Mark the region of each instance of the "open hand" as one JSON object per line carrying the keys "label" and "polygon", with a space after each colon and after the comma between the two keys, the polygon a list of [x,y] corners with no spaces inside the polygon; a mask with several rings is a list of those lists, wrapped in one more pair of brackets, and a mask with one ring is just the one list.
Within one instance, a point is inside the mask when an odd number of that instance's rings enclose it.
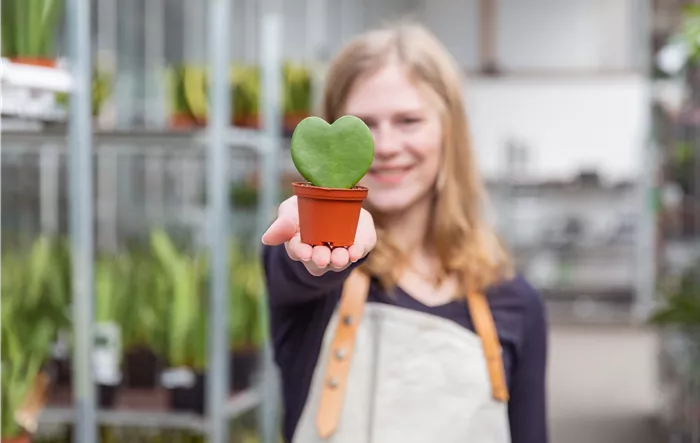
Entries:
{"label": "open hand", "polygon": [[377,237],[372,217],[368,211],[362,208],[353,245],[347,248],[340,247],[332,249],[326,246],[312,246],[301,242],[299,230],[299,223],[297,197],[293,196],[285,201],[279,206],[277,218],[263,235],[261,240],[264,244],[274,246],[284,243],[288,256],[293,260],[303,262],[307,269],[312,275],[319,276],[330,270],[341,271],[345,269],[351,264],[366,256],[375,247]]}

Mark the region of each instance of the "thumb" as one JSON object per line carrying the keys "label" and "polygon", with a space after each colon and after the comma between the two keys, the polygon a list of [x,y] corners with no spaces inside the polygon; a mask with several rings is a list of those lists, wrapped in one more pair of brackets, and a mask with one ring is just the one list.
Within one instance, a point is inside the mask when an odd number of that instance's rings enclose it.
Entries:
{"label": "thumb", "polygon": [[297,232],[297,225],[293,221],[286,217],[278,217],[272,224],[263,235],[261,240],[264,245],[275,246],[289,241]]}

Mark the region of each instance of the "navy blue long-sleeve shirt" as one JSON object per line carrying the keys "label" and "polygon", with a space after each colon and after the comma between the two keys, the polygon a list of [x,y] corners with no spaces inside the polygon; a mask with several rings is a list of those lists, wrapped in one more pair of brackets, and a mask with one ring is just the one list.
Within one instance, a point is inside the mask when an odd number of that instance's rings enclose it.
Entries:
{"label": "navy blue long-sleeve shirt", "polygon": [[[306,401],[316,363],[320,353],[324,332],[340,299],[343,283],[353,268],[340,272],[328,272],[320,277],[310,276],[302,263],[289,259],[283,246],[267,247],[262,251],[269,299],[270,323],[275,360],[280,369],[285,413],[283,434],[286,441],[291,440]],[[548,432],[546,410],[546,393],[547,325],[544,305],[538,292],[521,276],[489,288],[487,295],[503,350],[503,358],[510,395],[508,409],[512,443],[548,443]],[[381,289],[377,281],[372,280],[367,302],[384,303],[428,313],[449,319],[470,330],[474,330],[466,301],[460,300],[433,307],[421,303],[399,288],[391,296]]]}

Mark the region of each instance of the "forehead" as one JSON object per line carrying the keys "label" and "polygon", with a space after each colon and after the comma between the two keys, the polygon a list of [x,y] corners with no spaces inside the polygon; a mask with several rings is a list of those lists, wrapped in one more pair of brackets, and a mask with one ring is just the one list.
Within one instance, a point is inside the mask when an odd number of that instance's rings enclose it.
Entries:
{"label": "forehead", "polygon": [[426,100],[420,89],[411,79],[406,68],[396,63],[391,63],[375,72],[359,78],[356,82],[347,98],[345,113],[359,115],[372,115],[389,114],[399,112],[418,111],[424,109],[426,105]]}

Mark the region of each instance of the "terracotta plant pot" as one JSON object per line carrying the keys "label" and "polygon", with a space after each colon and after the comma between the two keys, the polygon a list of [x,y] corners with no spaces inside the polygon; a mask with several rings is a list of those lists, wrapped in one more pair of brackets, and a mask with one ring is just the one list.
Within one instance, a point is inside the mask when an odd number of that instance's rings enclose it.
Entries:
{"label": "terracotta plant pot", "polygon": [[31,443],[31,438],[29,434],[25,434],[20,436],[7,438],[3,437],[0,442],[1,443]]}
{"label": "terracotta plant pot", "polygon": [[317,187],[307,183],[297,182],[293,184],[294,192],[298,199],[299,220],[301,241],[312,246],[347,247],[353,245],[363,201],[367,196],[368,192],[367,188],[356,186],[351,189],[344,189]]}
{"label": "terracotta plant pot", "polygon": [[31,57],[17,57],[9,59],[14,63],[43,67],[51,68],[55,68],[57,63],[55,59],[50,59]]}
{"label": "terracotta plant pot", "polygon": [[187,129],[195,127],[196,123],[194,119],[190,115],[182,113],[174,114],[170,116],[169,123],[171,128],[178,129]]}

